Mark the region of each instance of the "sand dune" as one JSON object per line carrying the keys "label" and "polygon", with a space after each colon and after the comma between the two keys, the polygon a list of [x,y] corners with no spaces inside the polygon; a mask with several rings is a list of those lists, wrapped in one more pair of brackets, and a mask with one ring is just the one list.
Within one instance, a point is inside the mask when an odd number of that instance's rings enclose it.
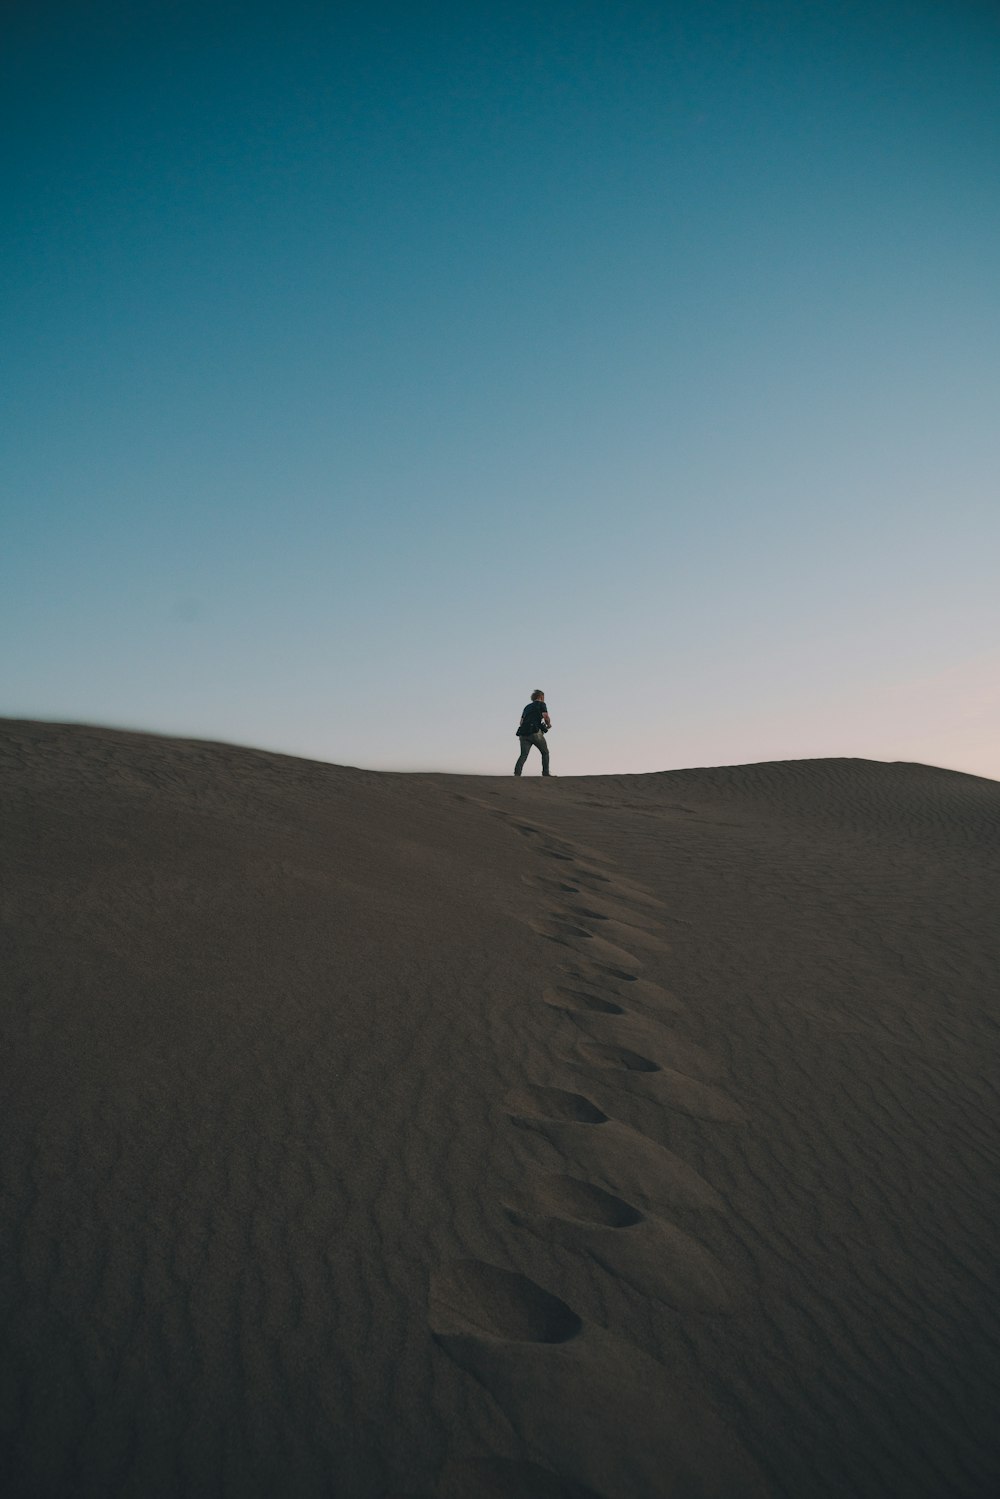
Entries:
{"label": "sand dune", "polygon": [[370,773],[225,746],[86,728],[7,722],[0,725],[3,811],[3,1346],[0,1488],[9,1496],[359,1496],[651,1499],[667,1496],[980,1496],[1000,1491],[1000,1316],[997,1299],[1000,784],[926,767],[838,760],[559,780]]}

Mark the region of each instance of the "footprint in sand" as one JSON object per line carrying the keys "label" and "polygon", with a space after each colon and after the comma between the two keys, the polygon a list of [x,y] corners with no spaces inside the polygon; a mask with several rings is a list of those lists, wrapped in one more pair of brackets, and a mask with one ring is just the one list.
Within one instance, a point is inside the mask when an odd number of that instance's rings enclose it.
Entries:
{"label": "footprint in sand", "polygon": [[579,1012],[613,1016],[621,1016],[626,1013],[623,1007],[615,1002],[582,990],[560,987],[550,987],[543,992],[543,1001],[555,1009],[573,1013]]}
{"label": "footprint in sand", "polygon": [[586,1181],[563,1174],[550,1173],[529,1178],[515,1193],[508,1193],[504,1204],[511,1221],[547,1239],[554,1238],[587,1255],[611,1275],[630,1284],[639,1293],[667,1303],[682,1311],[725,1312],[732,1310],[736,1299],[721,1265],[705,1247],[670,1222],[643,1213],[623,1199]]}
{"label": "footprint in sand", "polygon": [[433,1324],[436,1333],[473,1334],[506,1341],[551,1344],[563,1343],[577,1336],[582,1328],[582,1319],[562,1301],[523,1275],[475,1260],[459,1260],[435,1279],[432,1292]]}
{"label": "footprint in sand", "polygon": [[594,920],[610,920],[644,931],[652,932],[662,918],[657,914],[667,910],[667,905],[656,896],[595,869],[581,867],[572,854],[545,848],[541,852],[574,864],[564,875],[523,874],[522,879],[531,889],[561,895],[581,895],[589,903],[585,905],[567,905],[567,911]]}
{"label": "footprint in sand", "polygon": [[613,1046],[595,1042],[581,1043],[579,1053],[596,1065],[644,1073],[661,1071],[659,1064],[640,1054],[623,1047]]}
{"label": "footprint in sand", "polygon": [[767,1491],[752,1461],[705,1397],[693,1392],[689,1370],[674,1375],[634,1346],[581,1317],[561,1299],[523,1275],[480,1261],[450,1263],[431,1278],[428,1316],[437,1345],[494,1397],[527,1453],[561,1479],[593,1487],[606,1499],[662,1499],[666,1495],[729,1494],[754,1499]]}
{"label": "footprint in sand", "polygon": [[572,867],[564,872],[578,888],[580,893],[612,894],[612,887],[616,885],[615,877],[581,861],[578,855],[570,855]]}
{"label": "footprint in sand", "polygon": [[720,1123],[746,1123],[746,1116],[739,1106],[718,1089],[622,1046],[594,1041],[581,1041],[574,1056],[563,1058],[573,1067],[616,1074],[617,1079],[627,1084],[629,1091],[698,1119]]}
{"label": "footprint in sand", "polygon": [[[623,925],[630,924],[637,930],[652,931],[654,927],[653,918],[646,918],[626,907],[606,901],[598,902],[592,899],[586,904],[566,904],[565,909],[570,914],[585,919],[603,922],[608,921],[617,922]],[[587,894],[590,892],[577,891],[578,894]]]}
{"label": "footprint in sand", "polygon": [[615,964],[605,963],[580,955],[560,975],[571,983],[589,989],[597,988],[613,998],[631,1004],[640,1003],[657,1012],[678,1013],[684,1009],[682,1002],[672,993],[654,982],[641,978],[639,974]]}
{"label": "footprint in sand", "polygon": [[586,991],[558,988],[545,991],[542,998],[555,1008],[563,1011],[584,1041],[600,1044],[614,1044],[624,1049],[664,1058],[663,1065],[701,1081],[720,1082],[728,1076],[728,1069],[721,1059],[660,1020],[651,1020],[629,1012],[607,1000],[589,1005],[572,1001]]}
{"label": "footprint in sand", "polygon": [[562,1174],[549,1173],[522,1187],[518,1197],[521,1207],[509,1200],[506,1205],[520,1214],[545,1215],[579,1225],[598,1226],[605,1228],[630,1228],[643,1221],[643,1213],[615,1195],[584,1181]]}
{"label": "footprint in sand", "polygon": [[530,918],[529,923],[532,929],[544,935],[574,936],[588,941],[594,937],[594,933],[571,918],[559,912],[552,912],[546,916]]}
{"label": "footprint in sand", "polygon": [[588,957],[577,961],[575,966],[567,970],[571,977],[580,978],[586,975],[599,980],[604,979],[618,984],[631,985],[641,982],[638,974],[626,968],[600,962]]}
{"label": "footprint in sand", "polygon": [[629,907],[638,907],[651,914],[669,910],[668,904],[643,888],[630,882],[615,874],[610,875],[587,865],[577,864],[571,874],[574,881],[607,898]]}
{"label": "footprint in sand", "polygon": [[[668,909],[667,904],[646,890],[600,868],[588,860],[588,856],[583,850],[563,841],[549,837],[547,842],[533,844],[538,853],[573,867],[565,871],[573,886],[567,893],[584,893],[597,890],[627,907],[638,907],[650,912],[664,911]],[[543,830],[524,823],[515,823],[515,828],[529,838],[544,837]],[[544,885],[544,877],[528,874],[523,877],[528,884]]]}
{"label": "footprint in sand", "polygon": [[513,1114],[520,1117],[562,1121],[583,1124],[600,1124],[606,1122],[607,1117],[592,1101],[580,1094],[558,1088],[537,1086],[525,1084],[516,1090],[508,1098],[508,1107]]}
{"label": "footprint in sand", "polygon": [[627,933],[636,939],[669,951],[669,945],[660,934],[660,922],[652,914],[633,909],[621,902],[597,898],[593,891],[582,890],[575,892],[589,898],[584,902],[578,903],[567,900],[562,908],[568,917],[601,924],[600,930],[614,931],[623,935]]}
{"label": "footprint in sand", "polygon": [[541,890],[546,893],[550,892],[559,895],[573,894],[578,895],[582,893],[580,886],[567,879],[554,878],[532,874],[521,875],[523,882],[533,889]]}
{"label": "footprint in sand", "polygon": [[523,1085],[508,1097],[507,1108],[512,1124],[541,1144],[543,1153],[553,1153],[568,1173],[597,1183],[612,1193],[623,1192],[643,1203],[645,1208],[668,1213],[675,1203],[721,1211],[725,1208],[719,1194],[691,1167],[678,1156],[631,1127],[606,1115],[591,1099],[582,1094],[558,1088]]}
{"label": "footprint in sand", "polygon": [[609,915],[600,918],[601,924],[598,931],[602,940],[612,942],[621,947],[636,945],[644,951],[670,953],[673,947],[654,928],[627,921],[621,921]]}
{"label": "footprint in sand", "polygon": [[[559,842],[550,841],[545,844],[534,844],[535,852],[541,854],[548,859],[556,859],[560,863],[570,863],[575,866],[579,861],[579,854],[575,853],[570,845]],[[567,871],[576,878],[577,868]],[[606,878],[606,874],[599,877]]]}
{"label": "footprint in sand", "polygon": [[559,838],[553,836],[544,829],[537,826],[521,822],[514,822],[510,825],[523,836],[532,841],[532,845],[538,853],[566,861],[575,861],[577,855],[572,845]]}
{"label": "footprint in sand", "polygon": [[642,967],[642,962],[635,954],[608,941],[567,918],[549,917],[529,919],[528,924],[536,933],[574,952],[591,956],[609,963],[627,964]]}

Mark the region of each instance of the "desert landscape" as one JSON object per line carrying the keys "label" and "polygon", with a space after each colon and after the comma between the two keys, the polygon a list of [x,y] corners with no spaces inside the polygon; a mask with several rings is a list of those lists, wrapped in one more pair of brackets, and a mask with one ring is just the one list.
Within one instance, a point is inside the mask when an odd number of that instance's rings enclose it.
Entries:
{"label": "desert landscape", "polygon": [[659,1499],[663,1496],[981,1496],[1000,1487],[997,1243],[1000,783],[920,764],[823,759],[621,776],[525,778],[370,772],[225,745],[80,726],[5,720],[0,728],[3,810],[3,1280],[2,1491],[12,1499],[235,1495],[362,1499]]}

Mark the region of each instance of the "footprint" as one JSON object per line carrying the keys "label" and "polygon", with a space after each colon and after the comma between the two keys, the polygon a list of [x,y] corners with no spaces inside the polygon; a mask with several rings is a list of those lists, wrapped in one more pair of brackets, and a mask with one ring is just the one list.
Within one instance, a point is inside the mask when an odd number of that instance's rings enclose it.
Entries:
{"label": "footprint", "polygon": [[590,906],[568,905],[561,910],[550,911],[548,919],[566,928],[585,923],[592,934],[609,944],[613,943],[620,950],[625,950],[625,945],[637,944],[646,949],[668,952],[673,949],[653,923],[631,920],[631,913],[624,919],[608,910]]}
{"label": "footprint", "polygon": [[528,923],[531,928],[542,935],[560,937],[564,936],[575,937],[585,940],[592,940],[594,933],[557,914],[553,914],[547,917],[539,918],[531,918]]}
{"label": "footprint", "polygon": [[[643,966],[641,960],[634,954],[572,923],[551,918],[531,919],[527,924],[538,934],[575,952],[587,951],[588,955],[593,954],[595,958],[610,964],[626,963],[639,967]],[[634,975],[619,969],[619,976],[630,980]]]}
{"label": "footprint", "polygon": [[584,970],[589,975],[597,975],[624,984],[631,984],[639,982],[639,975],[626,969],[598,962],[588,958],[586,962],[586,970],[579,966],[571,971],[573,977],[584,977]]}
{"label": "footprint", "polygon": [[647,916],[616,903],[603,902],[584,905],[567,904],[564,909],[571,915],[590,920],[612,923],[623,930],[654,936],[658,935],[658,924],[653,916]]}
{"label": "footprint", "polygon": [[583,1042],[579,1048],[580,1054],[597,1065],[637,1072],[657,1072],[661,1070],[659,1064],[640,1054],[623,1047],[593,1042]]}
{"label": "footprint", "polygon": [[[640,1211],[613,1194],[588,1182],[563,1174],[548,1173],[532,1180],[519,1194],[525,1205],[521,1211],[537,1215],[541,1214],[581,1224],[615,1228],[630,1227],[642,1221],[643,1215]],[[517,1205],[508,1202],[507,1206],[518,1210]]]}
{"label": "footprint", "polygon": [[665,913],[669,913],[671,909],[668,903],[640,888],[616,879],[594,889],[593,893],[614,901],[637,914],[642,914],[655,921],[662,921]]}
{"label": "footprint", "polygon": [[[720,1059],[663,1022],[650,1020],[623,1011],[617,1016],[608,1010],[567,1002],[554,1006],[563,1009],[586,1040],[599,1043],[613,1043],[630,1050],[646,1049],[664,1058],[663,1064],[702,1081],[720,1081],[726,1078],[728,1069]],[[578,991],[556,989],[545,994],[572,995]]]}
{"label": "footprint", "polygon": [[600,884],[611,884],[613,881],[613,877],[596,868],[580,863],[578,866],[576,873],[579,878],[593,881]]}
{"label": "footprint", "polygon": [[612,918],[606,918],[601,931],[602,938],[611,940],[618,944],[637,944],[640,948],[657,952],[672,952],[672,947],[660,933],[653,929],[628,922],[622,922]]}
{"label": "footprint", "polygon": [[672,993],[654,982],[641,978],[638,974],[616,965],[599,962],[582,956],[566,969],[565,976],[571,982],[590,989],[597,988],[614,998],[626,1001],[628,1005],[638,1001],[656,1012],[680,1013],[685,1008],[681,1001]]}
{"label": "footprint", "polygon": [[499,1499],[603,1499],[593,1489],[573,1480],[562,1478],[535,1463],[489,1457],[447,1462],[435,1491],[435,1499]]}
{"label": "footprint", "polygon": [[554,892],[558,894],[581,894],[580,886],[567,879],[553,878],[545,876],[530,874],[526,874],[521,876],[523,882],[531,888]]}
{"label": "footprint", "polygon": [[510,1220],[546,1239],[555,1238],[594,1260],[607,1273],[630,1284],[637,1292],[673,1306],[676,1310],[714,1313],[731,1312],[737,1300],[728,1277],[714,1255],[677,1225],[645,1215],[622,1199],[587,1182],[560,1173],[532,1177],[504,1203]]}
{"label": "footprint", "polygon": [[478,1260],[458,1260],[433,1277],[430,1304],[432,1326],[436,1332],[473,1335],[516,1342],[551,1344],[564,1343],[578,1334],[582,1326],[581,1318],[562,1301],[523,1275]]}
{"label": "footprint", "polygon": [[583,1012],[612,1016],[620,1016],[625,1014],[623,1007],[614,1002],[581,990],[559,987],[550,987],[543,992],[543,1000],[552,1007],[572,1013]]}
{"label": "footprint", "polygon": [[539,851],[573,865],[573,869],[565,871],[574,883],[591,887],[596,885],[603,887],[612,883],[613,877],[581,861],[581,850],[574,851],[571,846],[564,843],[552,843],[547,847],[538,849]]}
{"label": "footprint", "polygon": [[589,1099],[580,1094],[562,1089],[524,1084],[514,1091],[507,1100],[508,1108],[513,1116],[529,1119],[539,1119],[590,1125],[606,1123],[608,1117]]}
{"label": "footprint", "polygon": [[552,857],[571,862],[575,856],[571,846],[540,827],[515,820],[509,825],[524,837],[532,841],[532,846],[536,852],[548,857]]}
{"label": "footprint", "polygon": [[[719,1194],[698,1172],[670,1150],[622,1122],[603,1116],[598,1128],[579,1128],[582,1121],[521,1112],[510,1114],[513,1125],[541,1143],[543,1155],[554,1157],[553,1164],[565,1173],[599,1185],[612,1194],[622,1196],[658,1216],[670,1216],[679,1202],[693,1208],[725,1212],[725,1203]],[[592,1110],[597,1106],[585,1100]]]}
{"label": "footprint", "polygon": [[580,1068],[600,1069],[616,1074],[628,1082],[629,1091],[652,1100],[664,1106],[708,1122],[742,1124],[746,1122],[746,1116],[741,1107],[720,1090],[678,1071],[654,1062],[640,1054],[623,1047],[593,1042],[582,1042],[579,1047],[577,1056],[565,1058],[569,1065]]}
{"label": "footprint", "polygon": [[679,1354],[668,1370],[637,1347],[579,1316],[570,1306],[524,1276],[479,1262],[463,1261],[432,1276],[428,1315],[437,1346],[495,1399],[530,1458],[566,1481],[586,1485],[608,1499],[661,1499],[665,1496],[739,1495],[741,1499],[764,1499],[767,1489],[751,1458],[714,1409],[695,1372]]}
{"label": "footprint", "polygon": [[617,942],[635,942],[646,947],[662,951],[670,951],[671,947],[658,932],[652,924],[628,919],[622,919],[620,915],[588,906],[566,905],[564,914],[558,911],[551,912],[552,918],[564,924],[572,924],[574,920],[601,923],[597,930],[604,939],[611,938]]}

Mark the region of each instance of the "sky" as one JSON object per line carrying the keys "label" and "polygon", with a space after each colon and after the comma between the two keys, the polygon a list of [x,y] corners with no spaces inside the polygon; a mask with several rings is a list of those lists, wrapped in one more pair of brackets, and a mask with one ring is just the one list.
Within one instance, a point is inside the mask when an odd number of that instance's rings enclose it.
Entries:
{"label": "sky", "polygon": [[1000,780],[1000,8],[991,0],[579,0],[383,4],[376,0],[11,0],[0,21],[0,105],[7,148],[0,218],[0,714],[158,730],[375,768],[510,774],[520,711],[536,687],[548,695],[553,771],[575,776],[838,755],[928,762]]}

